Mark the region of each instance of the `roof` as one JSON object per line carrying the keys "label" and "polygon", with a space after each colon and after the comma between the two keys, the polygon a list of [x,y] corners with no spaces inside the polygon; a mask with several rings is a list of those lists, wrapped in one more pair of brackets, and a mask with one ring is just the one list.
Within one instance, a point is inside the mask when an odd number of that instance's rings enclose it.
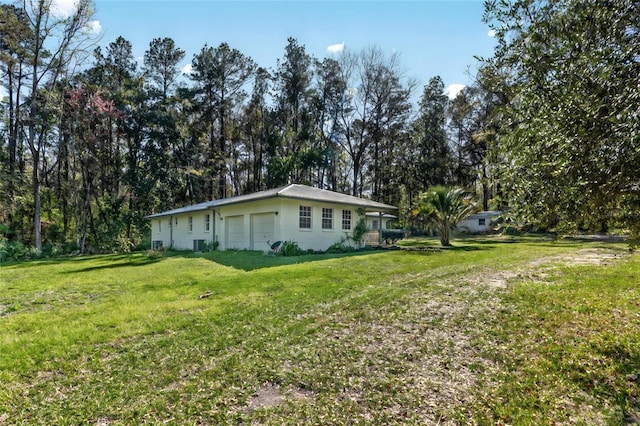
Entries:
{"label": "roof", "polygon": [[492,218],[499,215],[503,213],[502,211],[481,211],[471,215],[464,219],[467,220],[472,219],[487,218]]}
{"label": "roof", "polygon": [[284,198],[326,202],[351,206],[358,208],[363,208],[369,211],[394,211],[398,209],[390,205],[352,196],[331,191],[298,184],[291,184],[286,186],[244,195],[210,201],[154,214],[145,217],[149,219],[191,212],[201,211],[234,204],[280,197]]}
{"label": "roof", "polygon": [[[369,212],[365,214],[368,217],[377,218],[380,216],[380,212]],[[383,213],[382,216],[383,219],[395,219],[398,217],[397,216],[385,213]]]}

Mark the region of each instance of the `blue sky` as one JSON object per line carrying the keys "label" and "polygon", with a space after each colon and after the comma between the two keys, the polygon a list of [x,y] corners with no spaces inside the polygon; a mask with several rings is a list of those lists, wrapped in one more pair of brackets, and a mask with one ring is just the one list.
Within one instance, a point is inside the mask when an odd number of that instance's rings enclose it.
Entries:
{"label": "blue sky", "polygon": [[196,1],[158,0],[96,0],[96,18],[103,32],[101,44],[106,45],[121,35],[133,44],[134,55],[141,58],[154,37],[170,37],[187,53],[182,66],[186,66],[195,54],[206,44],[215,47],[224,42],[253,58],[260,66],[275,68],[277,59],[282,58],[288,37],[293,37],[306,47],[308,53],[320,58],[337,54],[327,50],[329,46],[342,45],[347,49],[354,51],[376,44],[386,52],[399,52],[408,76],[418,79],[420,90],[434,75],[440,75],[447,86],[455,84],[470,84],[469,69],[473,73],[477,66],[474,55],[491,57],[495,40],[488,35],[488,27],[481,22],[483,4],[482,0],[452,1],[365,1],[361,0],[341,1],[243,1],[200,0]]}

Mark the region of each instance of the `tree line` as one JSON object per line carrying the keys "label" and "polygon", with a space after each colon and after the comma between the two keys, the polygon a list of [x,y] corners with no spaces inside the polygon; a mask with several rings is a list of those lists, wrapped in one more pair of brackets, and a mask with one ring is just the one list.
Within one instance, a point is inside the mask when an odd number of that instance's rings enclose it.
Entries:
{"label": "tree line", "polygon": [[131,43],[121,37],[98,49],[86,30],[91,18],[91,1],[80,0],[73,16],[56,16],[50,0],[28,0],[0,5],[0,80],[6,91],[0,110],[0,234],[41,249],[126,250],[145,244],[148,228],[144,215],[202,201],[244,194],[296,182],[397,205],[403,223],[427,189],[441,184],[475,190],[484,209],[506,209],[539,229],[564,231],[622,229],[638,232],[640,196],[638,44],[638,4],[631,0],[485,2],[485,21],[496,33],[497,46],[494,57],[481,59],[475,82],[449,101],[442,78],[434,75],[422,89],[403,66],[400,57],[373,46],[325,58],[314,58],[296,38],[290,38],[274,69],[267,69],[225,42],[216,47],[205,45],[191,59],[192,71],[185,75],[179,67],[187,54],[168,37],[151,40],[141,63],[135,60]]}
{"label": "tree line", "polygon": [[[122,37],[89,53],[81,48],[87,37],[81,30],[90,18],[90,3],[81,1],[74,17],[55,17],[47,0],[1,6],[2,38],[1,44],[2,82],[8,93],[2,104],[3,121],[1,142],[2,172],[0,223],[8,223],[13,238],[35,245],[71,244],[81,251],[125,249],[144,242],[147,226],[144,216],[150,213],[207,200],[240,195],[295,182],[406,206],[406,212],[421,191],[434,184],[472,185],[477,180],[478,154],[468,133],[475,100],[465,99],[465,105],[450,105],[441,77],[431,78],[416,109],[412,104],[417,84],[408,77],[398,54],[388,54],[375,46],[329,58],[315,59],[296,38],[289,38],[275,69],[262,68],[246,55],[224,42],[216,47],[206,45],[191,58],[192,72],[184,75],[179,66],[187,54],[168,37],[151,40],[140,65],[133,56],[133,45]],[[457,108],[457,145],[450,145],[449,114]]]}

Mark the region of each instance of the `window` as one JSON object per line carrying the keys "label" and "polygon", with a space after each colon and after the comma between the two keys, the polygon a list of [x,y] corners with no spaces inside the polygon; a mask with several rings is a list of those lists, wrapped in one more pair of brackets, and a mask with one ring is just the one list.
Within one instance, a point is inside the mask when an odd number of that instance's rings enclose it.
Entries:
{"label": "window", "polygon": [[333,229],[333,209],[329,208],[322,208],[322,229]]}
{"label": "window", "polygon": [[372,230],[378,230],[379,228],[378,222],[379,223],[377,219],[373,219],[372,222]]}
{"label": "window", "polygon": [[188,218],[188,231],[191,232],[193,231],[193,218],[194,217],[190,216]]}
{"label": "window", "polygon": [[178,224],[178,219],[176,216],[175,221],[175,226],[179,225]]}
{"label": "window", "polygon": [[342,229],[345,230],[350,230],[351,228],[351,224],[352,214],[351,210],[342,210]]}
{"label": "window", "polygon": [[161,226],[162,221],[160,218],[158,221],[158,232],[162,232],[162,224]]}
{"label": "window", "polygon": [[302,229],[311,229],[311,207],[309,206],[300,206],[299,209],[299,227]]}
{"label": "window", "polygon": [[153,250],[159,250],[163,248],[163,241],[161,240],[155,240],[152,242],[152,246]]}
{"label": "window", "polygon": [[204,226],[205,232],[209,232],[210,230],[210,214],[206,214],[204,220]]}
{"label": "window", "polygon": [[487,219],[483,218],[479,218],[481,219],[478,219],[478,225],[481,226],[485,226],[485,220]]}

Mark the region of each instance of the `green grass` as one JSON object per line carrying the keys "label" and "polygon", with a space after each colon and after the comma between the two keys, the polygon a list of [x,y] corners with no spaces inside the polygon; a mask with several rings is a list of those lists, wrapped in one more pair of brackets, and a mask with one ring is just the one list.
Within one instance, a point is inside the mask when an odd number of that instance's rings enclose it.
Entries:
{"label": "green grass", "polygon": [[[640,285],[638,255],[627,255],[625,245],[515,237],[457,239],[451,249],[436,251],[375,251],[346,254],[277,257],[255,252],[167,253],[160,258],[141,254],[84,257],[1,265],[0,276],[0,424],[240,424],[379,424],[472,423],[485,424],[622,423],[640,415]],[[436,247],[435,240],[403,241],[407,248]],[[613,253],[617,258],[598,258]]]}

